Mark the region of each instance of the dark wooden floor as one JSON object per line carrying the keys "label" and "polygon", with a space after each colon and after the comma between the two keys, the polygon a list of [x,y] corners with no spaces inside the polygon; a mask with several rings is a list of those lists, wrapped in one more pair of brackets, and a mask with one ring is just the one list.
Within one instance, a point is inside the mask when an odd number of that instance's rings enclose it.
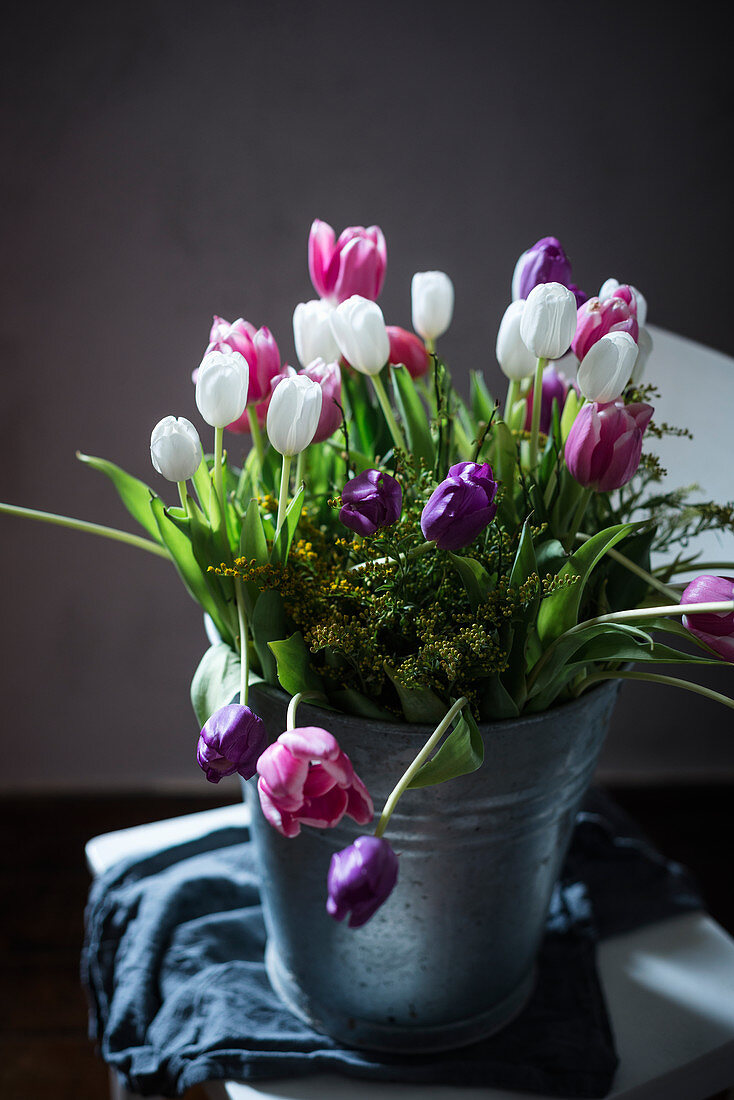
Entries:
{"label": "dark wooden floor", "polygon": [[[107,1072],[86,1035],[86,1004],[79,984],[78,963],[82,934],[84,904],[89,883],[83,855],[84,842],[92,835],[224,804],[222,798],[112,797],[0,799],[3,844],[0,850],[0,950],[0,1100],[101,1100],[108,1095]],[[686,864],[696,874],[711,914],[734,935],[734,892],[731,874],[731,853],[734,849],[733,789],[723,788],[633,789],[611,791],[617,802],[632,815],[665,854]],[[199,1089],[187,1093],[188,1100],[202,1100],[204,1093]]]}

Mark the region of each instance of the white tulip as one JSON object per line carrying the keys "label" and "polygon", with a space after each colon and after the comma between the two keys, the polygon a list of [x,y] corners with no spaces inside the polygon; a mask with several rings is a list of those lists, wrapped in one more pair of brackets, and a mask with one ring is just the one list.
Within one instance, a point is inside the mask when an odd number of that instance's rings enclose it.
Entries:
{"label": "white tulip", "polygon": [[641,381],[645,371],[646,365],[653,348],[653,341],[649,332],[646,328],[640,327],[639,329],[637,342],[638,350],[631,378],[632,383],[636,385]]}
{"label": "white tulip", "polygon": [[151,433],[150,450],[152,463],[157,472],[172,482],[183,482],[193,477],[200,464],[202,457],[202,448],[196,428],[188,419],[169,415],[160,420]]}
{"label": "white tulip", "polygon": [[340,352],[351,366],[358,371],[369,376],[377,376],[389,360],[389,339],[381,309],[375,302],[358,295],[353,295],[340,304],[331,314],[330,321],[332,331]]}
{"label": "white tulip", "polygon": [[519,299],[512,302],[507,308],[502,318],[498,332],[496,346],[496,356],[501,369],[507,378],[518,381],[530,376],[535,372],[536,358],[528,349],[520,336],[520,323],[526,300]]}
{"label": "white tulip", "polygon": [[630,380],[638,352],[637,345],[629,333],[621,331],[613,331],[602,337],[592,345],[579,366],[577,381],[583,395],[590,401],[602,403],[612,402],[619,398]]}
{"label": "white tulip", "polygon": [[[635,297],[637,321],[641,328],[646,322],[648,309],[646,300],[642,293],[635,287],[630,284],[628,284]],[[609,278],[604,283],[600,289],[598,296],[601,301],[605,300],[613,295],[616,290],[622,285],[614,278]]]}
{"label": "white tulip", "polygon": [[213,350],[206,354],[198,370],[195,395],[197,406],[204,420],[213,427],[221,429],[239,418],[246,408],[249,384],[249,367],[245,358],[225,345],[221,350]]}
{"label": "white tulip", "polygon": [[296,351],[299,360],[304,369],[319,357],[328,363],[339,360],[339,349],[331,328],[330,319],[334,306],[327,301],[316,299],[296,305],[293,317],[293,326]]}
{"label": "white tulip", "polygon": [[318,426],[322,404],[322,391],[319,383],[304,375],[293,375],[283,379],[275,388],[267,412],[266,427],[268,438],[273,446],[281,455],[290,457],[303,451],[312,441]]}
{"label": "white tulip", "polygon": [[452,319],[454,307],[454,287],[448,275],[440,271],[415,272],[411,283],[412,317],[413,328],[423,339],[433,341],[442,335],[448,328]]}
{"label": "white tulip", "polygon": [[524,343],[536,358],[557,359],[568,351],[576,331],[577,315],[577,306],[574,294],[560,283],[550,282],[537,285],[529,294],[520,319],[520,335]]}

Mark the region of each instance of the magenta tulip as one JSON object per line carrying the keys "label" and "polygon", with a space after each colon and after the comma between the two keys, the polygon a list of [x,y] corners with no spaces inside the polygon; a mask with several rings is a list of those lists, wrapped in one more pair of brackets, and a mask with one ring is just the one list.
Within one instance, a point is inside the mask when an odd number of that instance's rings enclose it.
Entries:
{"label": "magenta tulip", "polygon": [[[724,613],[707,613],[683,616],[682,621],[684,626],[728,662],[734,663],[734,612]],[[686,587],[681,597],[680,604],[722,602],[734,600],[734,578],[709,575],[700,575]]]}
{"label": "magenta tulip", "polygon": [[319,727],[302,727],[282,733],[275,743],[266,748],[257,762],[259,798],[263,814],[270,824],[284,836],[291,838],[298,835],[303,824],[323,828],[336,826],[345,814],[363,826],[372,819],[374,811],[372,801],[364,785],[355,772],[347,756],[331,733]]}
{"label": "magenta tulip", "polygon": [[257,330],[251,323],[240,318],[231,324],[222,318],[215,315],[210,333],[210,343],[206,351],[219,350],[225,345],[240,353],[248,363],[249,371],[248,405],[257,405],[269,398],[271,390],[271,380],[282,372],[280,353],[276,342],[269,329],[264,326]]}
{"label": "magenta tulip", "polygon": [[565,445],[565,462],[571,474],[580,485],[603,492],[615,490],[628,483],[638,469],[641,455],[643,434],[654,411],[650,405],[641,403],[626,405],[613,402],[605,404],[590,402],[582,407],[573,423]]}
{"label": "magenta tulip", "polygon": [[389,362],[393,365],[404,365],[413,379],[419,378],[427,373],[430,363],[430,357],[422,340],[417,335],[397,326],[387,326],[390,347]]}
{"label": "magenta tulip", "polygon": [[636,302],[633,294],[628,286],[620,286],[611,297],[601,300],[596,297],[590,299],[578,308],[576,331],[571,347],[574,353],[581,362],[592,345],[609,332],[622,331],[629,333],[633,340],[637,341],[639,328],[636,313]]}
{"label": "magenta tulip", "polygon": [[346,228],[336,241],[334,229],[326,222],[316,219],[311,226],[308,247],[308,259],[310,276],[317,293],[322,297],[339,304],[355,294],[375,301],[381,292],[385,276],[387,257],[384,235],[379,227],[374,225],[367,228],[356,226]]}
{"label": "magenta tulip", "polygon": [[320,443],[327,439],[338,429],[342,422],[342,412],[340,408],[342,397],[342,386],[340,366],[336,363],[326,363],[320,357],[298,372],[319,383],[322,393],[322,402],[320,416],[316,432],[312,439],[312,443]]}

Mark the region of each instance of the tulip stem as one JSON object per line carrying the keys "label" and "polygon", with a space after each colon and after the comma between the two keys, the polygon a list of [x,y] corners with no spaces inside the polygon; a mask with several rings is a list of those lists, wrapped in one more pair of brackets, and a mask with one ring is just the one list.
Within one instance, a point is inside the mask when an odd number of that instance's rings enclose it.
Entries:
{"label": "tulip stem", "polygon": [[575,695],[579,695],[594,683],[609,679],[625,679],[646,681],[671,686],[676,686],[691,691],[728,707],[734,709],[734,700],[720,693],[694,682],[674,677],[643,672],[629,671],[620,671],[595,673],[584,679]]}
{"label": "tulip stem", "polygon": [[259,485],[262,479],[262,475],[264,459],[264,445],[262,433],[257,417],[257,413],[255,407],[251,405],[247,407],[247,412],[251,435],[257,458],[257,480]]}
{"label": "tulip stem", "polygon": [[178,481],[177,484],[179,495],[180,501],[185,513],[187,513],[187,496],[186,485],[185,481]]}
{"label": "tulip stem", "polygon": [[519,382],[515,379],[510,379],[509,381],[505,405],[504,416],[505,423],[509,425],[513,408],[518,399],[519,387]]}
{"label": "tulip stem", "polygon": [[[665,584],[653,575],[613,548],[608,548],[606,552],[611,558],[642,579],[670,599],[678,600],[680,593]],[[579,531],[575,536],[576,541],[586,542],[592,537]]]}
{"label": "tulip stem", "polygon": [[19,516],[26,518],[85,532],[128,544],[169,560],[170,556],[165,548],[152,540],[121,530],[90,522],[79,520],[61,515],[23,507],[0,503],[0,513]]}
{"label": "tulip stem", "polygon": [[214,463],[214,475],[215,489],[219,505],[220,512],[218,529],[219,536],[226,542],[226,504],[224,488],[222,456],[223,458],[223,427],[215,428]]}
{"label": "tulip stem", "polygon": [[295,477],[296,492],[304,479],[304,468],[305,462],[304,458],[305,452],[305,447],[298,455],[297,459]]}
{"label": "tulip stem", "polygon": [[581,493],[571,522],[569,532],[566,541],[568,550],[572,545],[575,540],[578,529],[584,517],[591,495],[591,490],[588,488],[584,488]]}
{"label": "tulip stem", "polygon": [[284,521],[289,491],[290,475],[290,471],[292,456],[284,454],[282,457],[282,465],[279,496],[278,501],[278,507],[275,536],[276,542]]}
{"label": "tulip stem", "polygon": [[387,423],[395,447],[407,453],[406,443],[401,430],[394,416],[384,384],[381,375],[378,374],[371,377],[374,389]]}
{"label": "tulip stem", "polygon": [[468,702],[467,698],[463,696],[453,704],[426,743],[409,766],[388,797],[374,833],[375,837],[381,837],[384,833],[391,816],[399,800],[423,764],[428,758],[456,717]]}
{"label": "tulip stem", "polygon": [[241,579],[238,575],[235,579],[235,592],[239,629],[240,665],[240,703],[246,706],[248,699],[249,677],[249,653],[248,630],[244,601],[244,593]]}
{"label": "tulip stem", "polygon": [[[696,561],[692,561],[673,569],[674,574],[685,572],[703,570],[734,569],[734,562]],[[661,571],[671,568],[667,567],[661,567]]]}
{"label": "tulip stem", "polygon": [[532,393],[533,401],[529,458],[529,464],[531,471],[535,469],[537,465],[542,399],[542,390],[543,372],[548,359],[540,357],[537,363]]}

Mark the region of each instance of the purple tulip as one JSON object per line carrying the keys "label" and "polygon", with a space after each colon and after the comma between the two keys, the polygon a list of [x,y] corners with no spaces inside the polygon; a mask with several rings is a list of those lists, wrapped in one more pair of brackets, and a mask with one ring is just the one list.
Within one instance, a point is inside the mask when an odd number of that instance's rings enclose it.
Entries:
{"label": "purple tulip", "polygon": [[339,514],[340,521],[350,529],[362,536],[372,535],[378,530],[396,523],[400,516],[402,507],[402,492],[399,483],[390,475],[375,469],[369,469],[358,475],[346,484],[342,492],[342,507]]}
{"label": "purple tulip", "polygon": [[239,704],[231,704],[219,708],[208,720],[201,731],[197,747],[197,761],[209,782],[218,783],[223,776],[238,773],[247,780],[255,774],[257,761],[266,747],[267,739],[264,723],[249,707]]}
{"label": "purple tulip", "polygon": [[322,403],[318,425],[311,443],[320,443],[327,439],[335,432],[342,422],[342,413],[337,402],[341,405],[342,393],[341,369],[337,363],[326,363],[319,357],[297,373],[308,377],[320,385],[322,393]]}
{"label": "purple tulip", "polygon": [[654,410],[651,406],[643,403],[625,405],[613,402],[605,404],[590,402],[582,407],[571,428],[565,446],[565,462],[571,474],[580,485],[603,492],[615,490],[628,483],[637,470],[640,461],[643,435]]}
{"label": "purple tulip", "polygon": [[546,237],[540,239],[528,250],[522,254],[516,265],[513,277],[512,290],[513,300],[526,299],[533,288],[541,283],[559,282],[573,293],[579,306],[587,300],[587,295],[572,282],[571,264],[563,248],[556,237]]}
{"label": "purple tulip", "polygon": [[571,347],[580,362],[585,357],[592,345],[602,337],[613,331],[623,331],[629,333],[633,340],[637,341],[639,329],[636,313],[636,302],[633,294],[628,286],[620,286],[612,296],[604,300],[594,297],[585,302],[578,310],[576,331]]}
{"label": "purple tulip", "polygon": [[[726,613],[697,614],[682,617],[683,625],[694,635],[704,642],[728,662],[734,663],[734,612]],[[734,600],[734,578],[705,575],[700,575],[686,587],[681,597],[681,604],[719,602]]]}
{"label": "purple tulip", "polygon": [[332,855],[327,881],[328,897],[326,905],[327,912],[337,920],[341,921],[349,914],[348,926],[352,928],[360,927],[367,922],[390,895],[398,879],[398,857],[385,839],[366,835],[358,837],[350,846]]}
{"label": "purple tulip", "polygon": [[489,464],[463,462],[450,467],[448,476],[435,490],[424,507],[421,517],[421,528],[426,539],[435,542],[440,549],[454,551],[469,545],[479,533],[485,529],[495,516],[497,507],[494,503],[498,487]]}
{"label": "purple tulip", "polygon": [[[540,422],[540,431],[548,436],[551,426],[553,399],[557,401],[560,413],[562,412],[569,386],[567,382],[557,373],[553,366],[549,364],[543,372]],[[525,430],[530,431],[532,423],[532,417],[534,397],[534,391],[531,391],[527,399],[525,426]]]}
{"label": "purple tulip", "polygon": [[374,225],[367,228],[356,226],[346,228],[336,241],[334,229],[326,222],[316,219],[311,226],[308,245],[308,263],[312,282],[319,296],[339,304],[355,294],[374,301],[380,294],[385,276],[387,257],[384,235],[379,227]]}

